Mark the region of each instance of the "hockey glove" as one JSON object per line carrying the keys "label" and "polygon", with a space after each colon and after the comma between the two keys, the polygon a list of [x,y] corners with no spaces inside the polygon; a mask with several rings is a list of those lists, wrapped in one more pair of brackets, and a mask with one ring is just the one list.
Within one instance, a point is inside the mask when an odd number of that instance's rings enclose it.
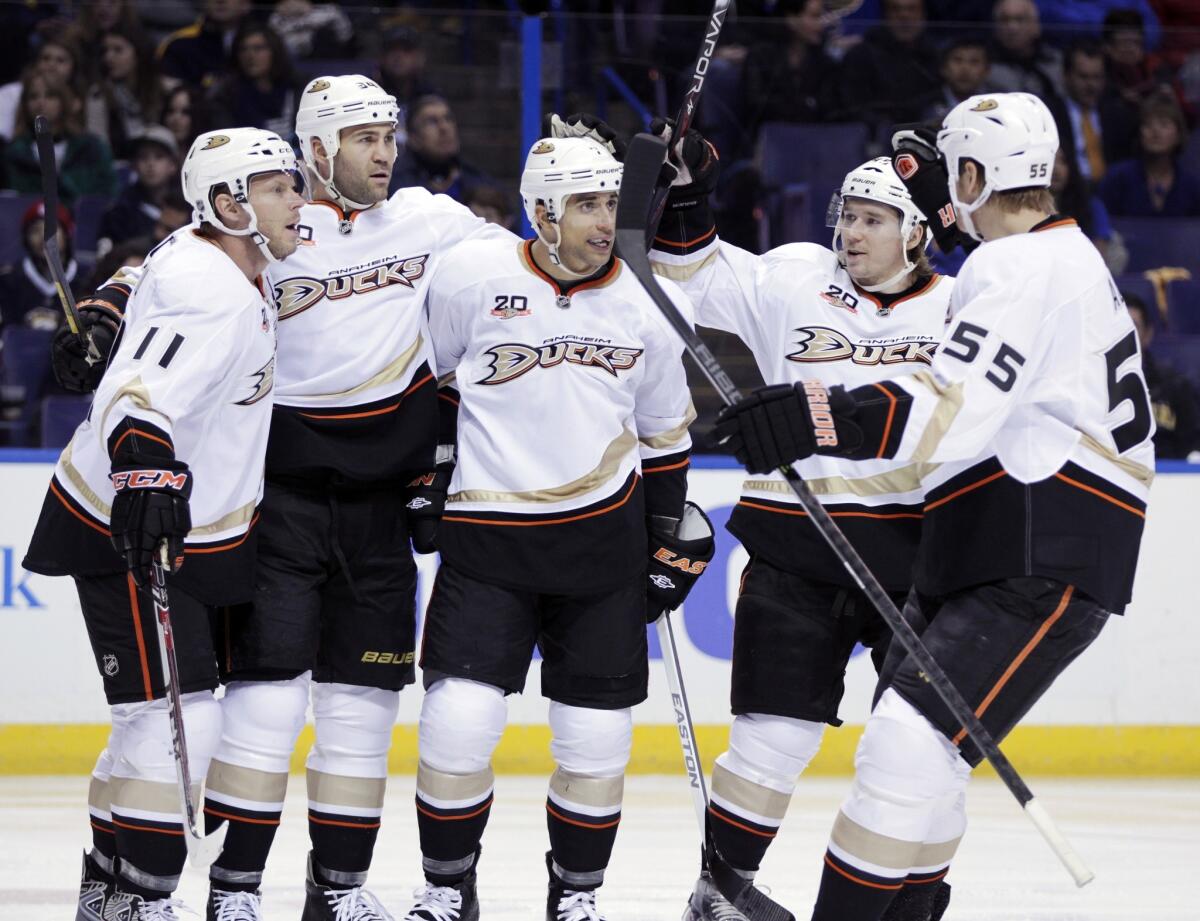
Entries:
{"label": "hockey glove", "polygon": [[938,248],[948,255],[959,245],[968,253],[977,243],[958,229],[954,208],[949,195],[948,174],[945,162],[936,146],[937,130],[927,125],[916,123],[895,126],[892,137],[893,167],[908,190],[914,203],[924,214]]}
{"label": "hockey glove", "polygon": [[81,332],[90,337],[100,354],[100,360],[91,365],[87,360],[87,347],[66,325],[59,328],[52,342],[52,366],[55,378],[64,389],[74,392],[87,393],[94,391],[102,377],[120,325],[130,290],[123,286],[105,286],[78,305]]}
{"label": "hockey glove", "polygon": [[607,148],[616,160],[623,162],[626,149],[626,145],[612,128],[606,123],[593,115],[586,113],[575,113],[564,118],[556,114],[550,114],[545,117],[543,124],[543,137],[566,138],[585,137],[596,141]]}
{"label": "hockey glove", "polygon": [[649,561],[647,569],[647,621],[653,623],[666,611],[674,610],[682,604],[694,584],[715,554],[715,539],[711,522],[698,505],[690,501],[685,503],[683,516],[672,534],[651,528],[649,536]]}
{"label": "hockey glove", "polygon": [[718,415],[714,435],[716,445],[736,456],[750,473],[767,473],[784,465],[818,454],[852,457],[863,442],[863,433],[854,420],[856,410],[854,398],[840,386],[828,391],[819,381],[810,380],[791,384],[780,384],[760,388],[738,403],[724,407]]}
{"label": "hockey glove", "polygon": [[110,526],[113,545],[124,561],[137,586],[147,585],[152,564],[161,544],[166,543],[167,553],[166,569],[175,573],[184,563],[184,541],[191,528],[189,500],[192,488],[192,478],[187,465],[180,462],[160,462],[154,467],[144,467],[131,464],[114,465],[110,477],[116,492],[112,505]]}
{"label": "hockey glove", "polygon": [[655,118],[649,125],[650,133],[661,137],[670,145],[668,157],[658,184],[670,186],[666,207],[668,211],[686,210],[706,201],[717,185],[720,169],[719,155],[713,145],[695,129],[688,130],[678,151],[672,142],[674,134],[674,120]]}
{"label": "hockey glove", "polygon": [[434,471],[418,477],[409,484],[406,492],[405,505],[413,548],[417,553],[426,554],[436,552],[436,532],[444,510],[449,486],[455,465],[450,462],[438,464]]}

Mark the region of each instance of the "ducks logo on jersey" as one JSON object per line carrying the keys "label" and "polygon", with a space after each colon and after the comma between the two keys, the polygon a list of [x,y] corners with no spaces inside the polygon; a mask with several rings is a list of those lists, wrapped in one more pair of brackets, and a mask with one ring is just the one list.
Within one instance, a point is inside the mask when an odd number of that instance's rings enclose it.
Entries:
{"label": "ducks logo on jersey", "polygon": [[359,294],[363,294],[396,284],[414,289],[416,281],[423,277],[429,254],[385,260],[365,268],[357,267],[324,279],[299,276],[285,279],[273,289],[278,306],[278,320],[285,320],[310,308],[325,298],[336,300]]}
{"label": "ducks logo on jersey", "polygon": [[855,343],[839,330],[820,326],[814,327],[799,327],[794,330],[799,336],[796,350],[786,356],[789,360],[799,362],[821,362],[849,360],[856,364],[872,366],[914,362],[930,365],[938,344],[935,339],[919,337],[903,338],[883,337]]}
{"label": "ducks logo on jersey", "polygon": [[599,368],[615,377],[621,372],[634,367],[643,350],[636,348],[613,346],[601,341],[582,339],[560,339],[537,346],[531,346],[519,343],[509,343],[491,347],[483,352],[490,362],[489,374],[476,383],[488,385],[498,385],[514,380],[536,367],[550,368],[563,363]]}

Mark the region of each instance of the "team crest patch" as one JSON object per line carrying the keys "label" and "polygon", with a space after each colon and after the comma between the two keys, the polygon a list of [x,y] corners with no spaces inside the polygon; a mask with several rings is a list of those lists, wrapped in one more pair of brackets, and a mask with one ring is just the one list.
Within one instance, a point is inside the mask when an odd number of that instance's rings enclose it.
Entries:
{"label": "team crest patch", "polygon": [[998,103],[996,100],[988,98],[980,101],[975,106],[971,107],[970,111],[979,112],[985,112],[994,110],[998,107]]}
{"label": "team crest patch", "polygon": [[554,145],[551,141],[541,140],[531,151],[532,154],[544,154],[552,152],[556,149]]}
{"label": "team crest patch", "polygon": [[306,92],[309,93],[314,93],[324,91],[330,87],[330,82],[326,79],[319,79],[314,81]]}
{"label": "team crest patch", "polygon": [[822,300],[835,307],[843,309],[853,314],[858,314],[857,303],[857,299],[852,303],[847,300],[841,295],[833,290],[822,292],[820,296]]}
{"label": "team crest patch", "polygon": [[507,319],[530,316],[532,312],[528,305],[527,297],[520,295],[496,295],[495,300],[495,305],[490,311],[490,315],[502,319]]}
{"label": "team crest patch", "polygon": [[116,654],[104,654],[102,661],[102,667],[105,675],[111,678],[117,675],[119,671],[119,664]]}
{"label": "team crest patch", "polygon": [[225,145],[230,142],[230,138],[225,135],[214,135],[208,139],[202,150],[208,150],[217,148]]}

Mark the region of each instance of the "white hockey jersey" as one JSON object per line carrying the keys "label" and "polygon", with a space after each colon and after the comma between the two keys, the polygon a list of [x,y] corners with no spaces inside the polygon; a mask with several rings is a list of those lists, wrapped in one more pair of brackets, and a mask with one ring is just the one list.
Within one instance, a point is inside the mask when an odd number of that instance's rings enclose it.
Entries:
{"label": "white hockey jersey", "polygon": [[[536,267],[530,254],[532,242],[474,241],[460,245],[442,261],[429,291],[428,308],[438,370],[446,400],[457,401],[457,462],[437,543],[445,561],[484,580],[548,593],[585,593],[615,587],[645,569],[646,513],[681,516],[690,443],[688,427],[694,416],[682,362],[682,343],[665,323],[637,281],[618,259],[602,277],[564,288]],[[676,286],[666,286],[687,317],[691,307]]]}
{"label": "white hockey jersey", "polygon": [[110,478],[115,431],[127,420],[153,440],[169,442],[175,458],[189,465],[194,481],[189,504],[193,526],[185,544],[185,564],[174,580],[196,598],[214,605],[249,599],[254,546],[250,538],[263,488],[263,466],[271,413],[277,327],[274,308],[219,247],[186,228],[171,235],[150,253],[131,299],[119,339],[88,414],[59,458],[25,566],[49,575],[81,575],[123,571],[125,565],[109,543],[108,525],[114,493]]}
{"label": "white hockey jersey", "polygon": [[[770,385],[813,379],[851,387],[929,369],[945,328],[954,279],[936,274],[895,295],[875,295],[857,287],[830,249],[813,244],[789,244],[758,256],[712,237],[704,247],[680,256],[657,248],[651,253],[656,274],[678,280],[695,305],[697,324],[736,334],[751,350],[764,381]],[[888,459],[859,462],[817,455],[795,466],[885,587],[898,592],[908,590],[920,532],[923,495],[919,478]],[[810,523],[783,477],[776,473],[747,479],[728,527],[750,551],[780,568],[838,584],[852,585],[848,574]]]}
{"label": "white hockey jersey", "polygon": [[498,237],[515,242],[516,237],[496,225],[488,224],[451,198],[407,187],[373,208],[346,214],[333,202],[315,201],[301,211],[301,246],[285,261],[271,266],[267,274],[279,308],[279,355],[276,373],[276,405],[267,462],[267,479],[318,485],[387,484],[432,468],[436,428],[436,382],[432,373],[432,353],[423,310],[428,281],[438,262],[450,248],[464,239]]}
{"label": "white hockey jersey", "polygon": [[1042,575],[1075,585],[1115,612],[1129,601],[1154,465],[1153,418],[1142,368],[1138,338],[1123,301],[1099,253],[1072,220],[1054,216],[1028,232],[984,243],[966,259],[951,301],[952,324],[931,368],[894,382],[912,398],[896,455],[925,468],[926,516],[917,572],[917,588],[934,595],[1005,576]]}

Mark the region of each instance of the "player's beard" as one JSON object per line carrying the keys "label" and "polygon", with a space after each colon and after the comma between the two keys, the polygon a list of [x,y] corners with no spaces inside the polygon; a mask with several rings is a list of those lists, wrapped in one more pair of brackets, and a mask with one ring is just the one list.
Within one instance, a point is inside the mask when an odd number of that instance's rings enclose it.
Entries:
{"label": "player's beard", "polygon": [[386,185],[380,189],[373,188],[368,177],[335,175],[334,181],[342,196],[352,201],[368,205],[372,205],[387,198],[387,190]]}

